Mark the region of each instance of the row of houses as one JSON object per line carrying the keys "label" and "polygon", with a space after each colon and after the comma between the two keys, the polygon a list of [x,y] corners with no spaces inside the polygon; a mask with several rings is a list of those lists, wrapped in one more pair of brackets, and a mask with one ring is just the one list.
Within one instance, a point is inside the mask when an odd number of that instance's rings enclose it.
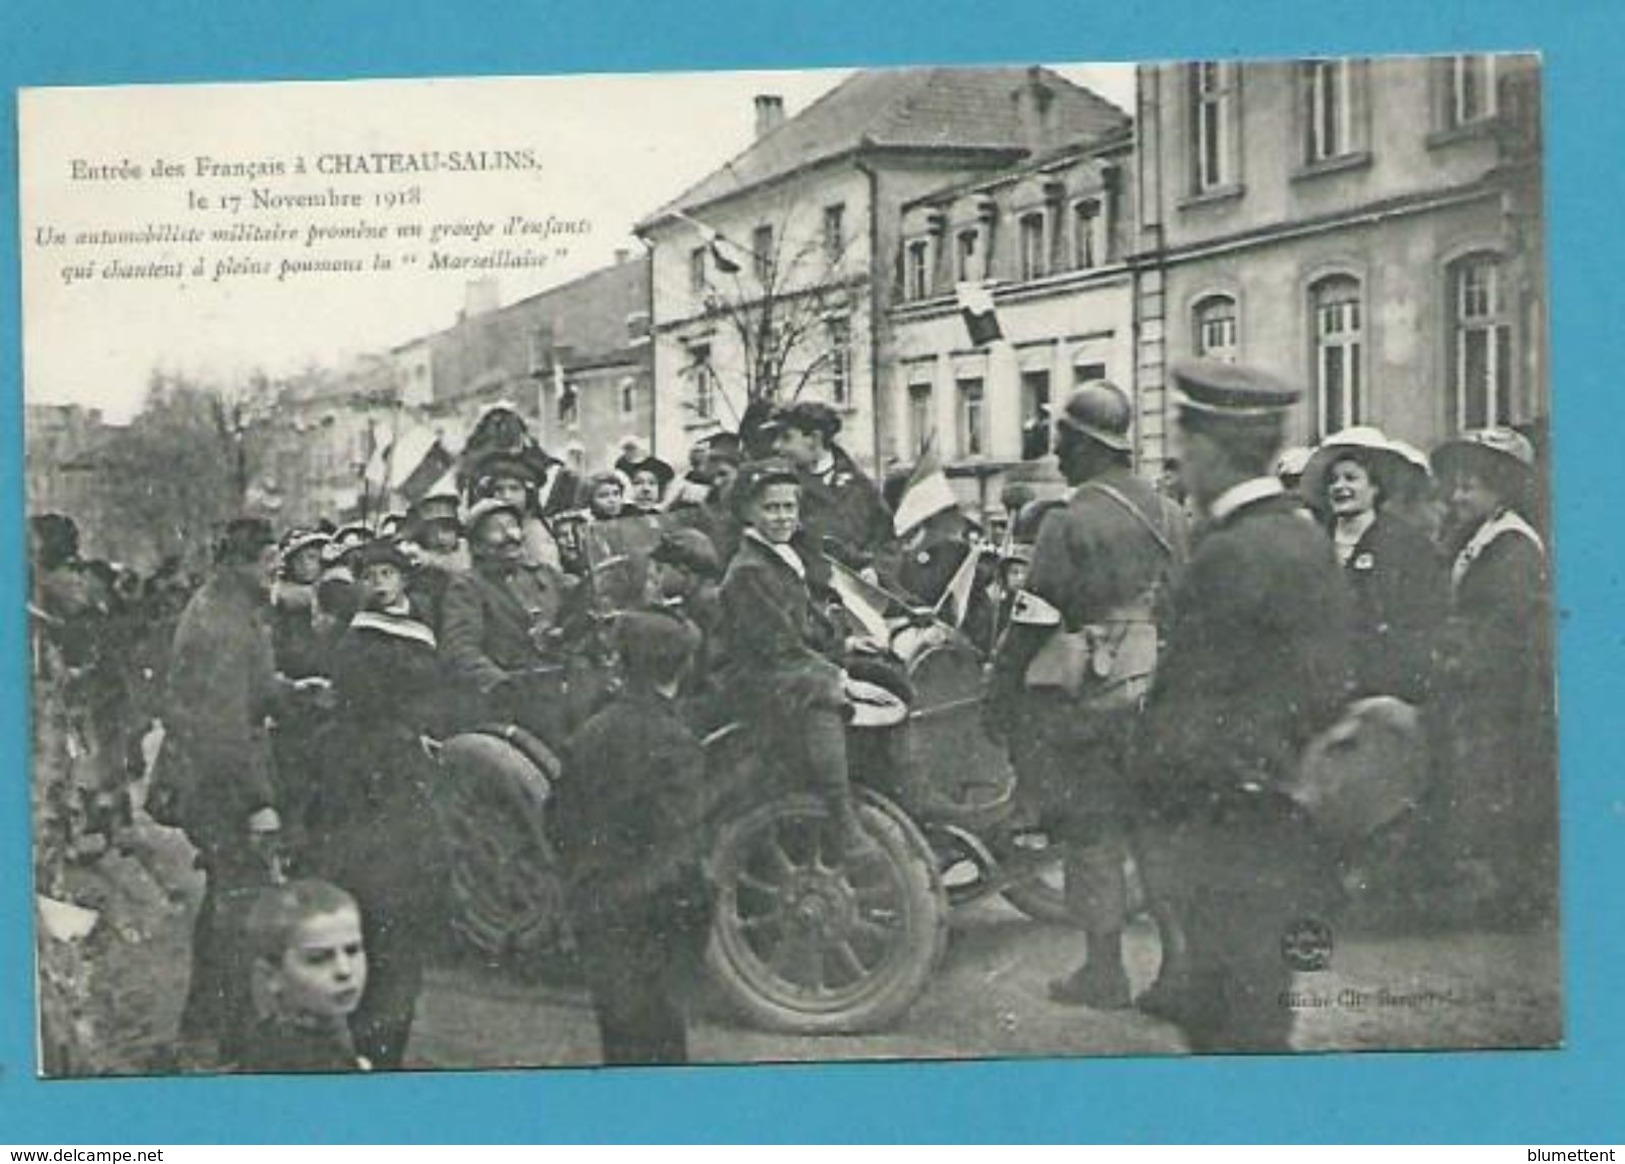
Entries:
{"label": "row of houses", "polygon": [[[674,450],[733,420],[752,356],[729,325],[740,301],[758,315],[769,298],[780,318],[796,318],[798,302],[828,325],[802,334],[832,350],[819,362],[813,348],[783,362],[820,370],[789,385],[844,409],[847,446],[879,468],[913,460],[928,441],[964,472],[1036,458],[1050,405],[1076,384],[1105,377],[1132,391],[1138,405],[1137,456],[1149,468],[1171,455],[1166,367],[1182,357],[1204,356],[1259,365],[1306,391],[1291,437],[1307,444],[1350,424],[1375,424],[1425,447],[1466,426],[1502,423],[1542,433],[1548,416],[1538,66],[1531,56],[1155,64],[1138,68],[1133,117],[1047,69],[863,73],[781,126],[639,227],[652,252],[656,447]],[[996,303],[1002,341],[974,344],[960,318],[956,288],[982,283]],[[746,262],[728,285],[703,266],[722,239],[747,256],[822,256],[787,287],[782,263]]]}
{"label": "row of houses", "polygon": [[[1138,464],[1154,473],[1170,455],[1167,366],[1187,355],[1246,361],[1305,389],[1291,439],[1305,444],[1352,423],[1375,424],[1425,447],[1464,427],[1503,422],[1542,435],[1548,414],[1538,61],[1528,56],[1154,63],[1137,68],[1133,109],[1123,109],[1047,68],[861,70],[792,117],[772,94],[755,98],[756,137],[747,148],[634,226],[644,248],[590,274],[505,306],[492,279],[473,282],[454,324],[336,371],[312,372],[276,385],[274,406],[244,422],[259,494],[294,522],[384,511],[420,491],[484,406],[506,400],[529,418],[550,450],[586,470],[609,464],[628,438],[679,464],[692,443],[738,424],[751,400],[823,399],[843,414],[842,443],[876,473],[911,463],[929,443],[965,484],[967,502],[1002,472],[1040,472],[1050,408],[1076,384],[1107,377],[1134,395]],[[991,296],[1001,337],[975,343],[959,311],[964,287]]]}

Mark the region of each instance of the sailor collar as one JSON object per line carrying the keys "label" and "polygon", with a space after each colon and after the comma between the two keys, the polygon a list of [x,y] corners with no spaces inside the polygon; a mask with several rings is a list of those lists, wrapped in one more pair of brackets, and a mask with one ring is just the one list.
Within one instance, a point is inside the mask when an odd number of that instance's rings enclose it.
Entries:
{"label": "sailor collar", "polygon": [[1263,500],[1284,495],[1285,489],[1279,480],[1273,477],[1258,477],[1240,482],[1221,493],[1209,507],[1209,516],[1213,522],[1222,522],[1241,508]]}

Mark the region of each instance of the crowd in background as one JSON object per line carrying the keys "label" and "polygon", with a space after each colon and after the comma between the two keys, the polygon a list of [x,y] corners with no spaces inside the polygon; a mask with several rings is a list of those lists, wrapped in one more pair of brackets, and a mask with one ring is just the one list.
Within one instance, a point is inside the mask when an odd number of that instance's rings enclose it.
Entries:
{"label": "crowd in background", "polygon": [[[822,785],[839,815],[845,783],[839,694],[807,648],[827,610],[802,604],[837,567],[865,579],[903,611],[936,611],[991,655],[1012,625],[1043,524],[1067,502],[1008,486],[998,513],[968,516],[949,501],[898,528],[915,476],[872,482],[840,447],[838,414],[809,403],[695,445],[685,471],[633,449],[611,469],[581,478],[539,446],[515,412],[494,410],[472,432],[455,483],[377,521],[275,531],[262,520],[240,519],[218,535],[211,578],[194,578],[170,561],[148,576],[82,555],[73,519],[52,513],[31,519],[35,740],[43,772],[38,801],[40,886],[51,889],[64,861],[94,859],[132,822],[132,786],[147,774],[155,722],[167,736],[160,762],[185,754],[195,771],[160,790],[153,814],[188,830],[209,878],[183,1035],[222,1037],[221,1056],[239,1061],[247,974],[218,931],[236,896],[260,886],[289,851],[356,902],[372,985],[346,1013],[357,1051],[379,1066],[401,1066],[431,931],[444,919],[444,866],[430,808],[433,758],[423,745],[485,722],[510,722],[556,744],[603,702],[605,691],[561,682],[572,654],[600,650],[606,611],[659,610],[690,628],[703,671],[738,695],[781,695],[798,714],[784,725],[809,770],[842,770]],[[1526,911],[1548,909],[1555,801],[1540,773],[1552,765],[1549,583],[1532,448],[1515,432],[1470,433],[1427,456],[1371,428],[1282,456],[1276,474],[1335,551],[1355,617],[1352,696],[1391,695],[1424,710],[1434,767],[1422,830],[1403,843],[1430,850],[1418,876],[1468,898]],[[779,537],[770,510],[775,488],[793,486],[795,517]],[[1176,508],[1185,498],[1178,465],[1153,484]],[[788,636],[784,657],[758,658],[753,644]],[[1210,517],[1190,507],[1193,542]],[[785,610],[798,621],[790,630],[769,623]],[[785,584],[782,602],[761,588]]]}

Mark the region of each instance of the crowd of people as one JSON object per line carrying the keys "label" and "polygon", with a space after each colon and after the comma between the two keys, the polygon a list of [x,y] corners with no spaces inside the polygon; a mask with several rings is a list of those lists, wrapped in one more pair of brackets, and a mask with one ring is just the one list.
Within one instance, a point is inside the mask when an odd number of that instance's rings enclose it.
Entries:
{"label": "crowd of people", "polygon": [[[911,617],[943,611],[990,659],[982,722],[1019,774],[1020,825],[1066,842],[1066,899],[1085,937],[1085,962],[1051,991],[1059,1004],[1141,1008],[1180,1024],[1196,1049],[1283,1046],[1281,927],[1331,908],[1345,851],[1280,790],[1304,749],[1355,699],[1388,696],[1420,711],[1431,767],[1422,803],[1402,821],[1403,867],[1481,921],[1528,920],[1550,910],[1556,881],[1548,582],[1529,442],[1509,429],[1464,433],[1427,457],[1371,428],[1336,433],[1308,456],[1275,463],[1294,392],[1249,369],[1198,362],[1179,369],[1181,464],[1159,483],[1132,473],[1129,399],[1104,381],[1079,388],[1058,413],[1054,450],[1070,492],[1047,501],[1013,486],[994,529],[943,503],[899,528],[906,477],[876,485],[840,446],[838,412],[799,402],[696,445],[685,473],[638,451],[583,479],[542,449],[516,412],[494,409],[470,433],[455,484],[373,523],[278,531],[262,518],[238,518],[218,536],[205,580],[167,565],[148,579],[80,557],[77,529],[61,514],[31,521],[36,724],[55,730],[54,851],[80,860],[119,840],[154,720],[163,726],[145,802],[153,819],[185,829],[205,876],[180,1039],[201,1060],[269,1071],[403,1067],[426,962],[446,928],[448,854],[437,814],[435,742],[501,723],[563,757],[547,822],[565,867],[569,916],[609,1062],[675,1062],[687,1057],[678,974],[709,925],[702,859],[717,805],[698,738],[720,722],[741,717],[827,810],[836,861],[874,857],[853,798],[847,748],[852,676],[885,676],[888,646],[846,615],[837,574],[857,576]],[[1163,969],[1148,996],[1132,999],[1121,953],[1132,858],[1162,937]]]}

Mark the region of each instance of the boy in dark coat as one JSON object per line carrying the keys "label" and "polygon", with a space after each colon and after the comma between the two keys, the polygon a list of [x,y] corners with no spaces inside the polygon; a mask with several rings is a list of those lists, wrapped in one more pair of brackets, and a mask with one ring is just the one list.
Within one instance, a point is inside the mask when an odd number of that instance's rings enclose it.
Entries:
{"label": "boy in dark coat", "polygon": [[425,954],[436,939],[443,912],[442,882],[445,866],[431,795],[435,766],[421,748],[420,737],[436,729],[439,671],[434,634],[406,597],[405,582],[411,563],[393,542],[374,541],[356,552],[362,605],[332,651],[332,676],[337,714],[322,746],[326,779],[311,815],[310,863],[319,874],[352,893],[360,904],[372,975],[372,986],[350,1020],[357,1048],[381,1070],[401,1067],[423,976]]}
{"label": "boy in dark coat", "polygon": [[238,1066],[248,1072],[344,1072],[370,1069],[367,1061],[356,1054],[346,1022],[363,998],[367,985],[367,961],[357,903],[347,892],[323,881],[302,880],[263,889],[248,912],[245,929],[254,975],[253,991],[263,1011],[244,1047]]}
{"label": "boy in dark coat", "polygon": [[700,870],[706,840],[705,753],[679,714],[674,699],[699,643],[699,634],[685,622],[659,613],[631,612],[617,619],[616,634],[627,685],[621,696],[589,720],[571,739],[550,822],[568,873],[569,905],[599,1027],[606,1064],[686,1063],[686,1022],[677,975],[699,955],[709,923],[708,897]]}

